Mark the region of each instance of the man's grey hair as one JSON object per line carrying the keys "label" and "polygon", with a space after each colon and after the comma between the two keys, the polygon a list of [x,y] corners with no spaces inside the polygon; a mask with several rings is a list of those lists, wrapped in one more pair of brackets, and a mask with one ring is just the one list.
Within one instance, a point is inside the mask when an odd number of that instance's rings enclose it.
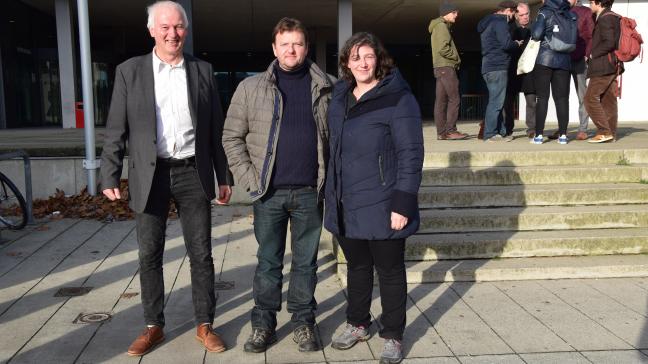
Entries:
{"label": "man's grey hair", "polygon": [[524,2],[519,2],[518,4],[518,8],[519,6],[523,6],[530,10],[530,7],[528,3]]}
{"label": "man's grey hair", "polygon": [[184,9],[180,4],[174,1],[166,0],[158,1],[154,3],[147,7],[148,20],[147,21],[147,28],[150,29],[155,26],[155,15],[157,11],[162,8],[166,8],[170,7],[175,9],[181,14],[185,28],[189,28],[189,23],[188,18]]}

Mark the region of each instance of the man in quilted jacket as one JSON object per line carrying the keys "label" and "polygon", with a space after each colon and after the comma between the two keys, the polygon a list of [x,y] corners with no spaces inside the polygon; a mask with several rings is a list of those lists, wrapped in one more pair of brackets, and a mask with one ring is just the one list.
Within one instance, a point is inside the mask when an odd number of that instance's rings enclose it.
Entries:
{"label": "man in quilted jacket", "polygon": [[228,110],[223,133],[223,145],[236,182],[248,190],[254,209],[254,231],[258,246],[257,256],[258,262],[253,282],[253,295],[255,303],[251,317],[253,332],[243,348],[248,352],[264,352],[268,346],[277,341],[275,330],[277,325],[276,314],[281,308],[283,262],[286,243],[287,228],[290,222],[291,235],[292,261],[287,301],[287,307],[294,329],[294,340],[301,351],[317,351],[319,347],[314,330],[316,302],[314,294],[316,284],[317,256],[323,217],[322,197],[328,154],[328,133],[326,117],[333,82],[318,66],[307,59],[308,45],[307,29],[298,19],[284,18],[274,27],[272,48],[276,58],[266,71],[246,79],[238,86]]}

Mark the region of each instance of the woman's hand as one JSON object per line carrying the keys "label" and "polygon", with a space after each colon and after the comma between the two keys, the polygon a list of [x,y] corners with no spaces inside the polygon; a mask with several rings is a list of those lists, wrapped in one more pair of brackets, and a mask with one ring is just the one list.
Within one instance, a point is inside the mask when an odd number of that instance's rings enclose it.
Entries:
{"label": "woman's hand", "polygon": [[391,212],[391,228],[395,230],[401,230],[407,225],[408,219],[408,218],[395,212]]}

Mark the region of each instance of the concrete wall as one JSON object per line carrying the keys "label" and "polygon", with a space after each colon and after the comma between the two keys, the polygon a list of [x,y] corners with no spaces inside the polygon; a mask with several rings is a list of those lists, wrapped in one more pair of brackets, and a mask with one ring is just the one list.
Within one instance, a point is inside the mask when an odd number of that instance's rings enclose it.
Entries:
{"label": "concrete wall", "polygon": [[[57,188],[64,191],[67,195],[78,194],[87,184],[87,177],[86,172],[83,168],[83,157],[68,157],[66,158],[31,158],[32,188],[34,199],[39,198],[44,199],[54,194]],[[0,161],[0,170],[12,180],[24,195],[24,169],[22,159],[18,160]],[[231,202],[232,204],[250,203],[245,191],[235,186]],[[128,178],[127,168],[123,168],[122,178]],[[127,157],[123,164],[127,166]]]}
{"label": "concrete wall", "polygon": [[[648,119],[648,113],[642,105],[646,102],[645,89],[648,78],[648,55],[645,61],[641,64],[638,58],[632,62],[625,64],[625,72],[622,79],[623,83],[622,98],[618,100],[619,122],[630,121],[642,121]],[[637,30],[642,34],[644,41],[648,40],[648,2],[645,0],[617,0],[614,4],[612,10],[622,15],[630,17],[636,20],[637,24]],[[570,121],[569,126],[574,127],[579,124],[578,109],[578,99],[572,80],[571,85],[569,106],[570,114]],[[547,118],[547,122],[551,124],[557,124],[557,117],[553,100],[550,100]],[[520,101],[520,119],[525,120],[524,112],[526,104],[523,96],[521,94]],[[588,125],[589,130],[597,129],[591,121]],[[583,4],[589,6],[588,2],[584,1]],[[645,43],[644,48],[648,47]]]}

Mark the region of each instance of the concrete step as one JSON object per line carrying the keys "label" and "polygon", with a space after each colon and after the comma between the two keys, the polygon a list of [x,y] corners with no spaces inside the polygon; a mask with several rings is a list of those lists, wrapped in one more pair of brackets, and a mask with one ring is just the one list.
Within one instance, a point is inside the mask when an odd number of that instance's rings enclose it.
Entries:
{"label": "concrete step", "polygon": [[518,167],[503,166],[491,167],[463,167],[441,168],[424,168],[422,186],[496,185],[562,184],[621,183],[636,183],[648,178],[648,165],[591,165],[573,166],[540,166]]}
{"label": "concrete step", "polygon": [[431,150],[425,154],[424,167],[474,167],[481,166],[485,167],[500,166],[536,166],[559,165],[599,165],[625,163],[648,163],[648,149],[604,150],[535,150],[530,145],[528,151],[517,151],[513,150],[507,151],[448,151],[440,152],[434,151],[436,146],[432,143],[426,143],[426,150]]}
{"label": "concrete step", "polygon": [[[516,231],[432,234],[417,234],[407,239],[406,243],[405,260],[410,261],[420,261],[456,259],[479,259],[502,258],[537,257],[599,255],[628,254],[648,254],[648,228],[631,228],[627,229],[600,229],[578,230],[544,231]],[[337,261],[341,263],[347,263],[344,254],[338,249]]]}
{"label": "concrete step", "polygon": [[418,233],[442,233],[490,231],[558,230],[581,229],[634,228],[648,227],[648,205],[610,205],[593,207],[589,206],[555,206],[541,207],[535,206],[525,207],[489,208],[443,209],[421,210],[421,226]]}
{"label": "concrete step", "polygon": [[[407,282],[412,284],[421,283],[463,281],[497,281],[520,280],[597,278],[636,277],[648,276],[648,255],[613,255],[611,256],[556,257],[520,258],[486,259],[410,262],[406,262]],[[338,264],[338,274],[342,283],[346,285],[347,269],[347,264]]]}
{"label": "concrete step", "polygon": [[536,206],[569,205],[636,204],[648,202],[648,184],[630,183],[617,183],[615,184],[571,184],[549,185],[521,185],[499,186],[442,186],[436,187],[426,186],[420,188],[419,195],[419,207],[424,208],[446,208]]}
{"label": "concrete step", "polygon": [[569,256],[592,255],[639,254],[648,253],[648,228],[632,228],[628,229],[598,229],[576,230],[542,231],[513,231],[445,234],[417,234],[408,239],[406,245],[406,260],[412,261],[446,259],[503,258],[545,256]]}

